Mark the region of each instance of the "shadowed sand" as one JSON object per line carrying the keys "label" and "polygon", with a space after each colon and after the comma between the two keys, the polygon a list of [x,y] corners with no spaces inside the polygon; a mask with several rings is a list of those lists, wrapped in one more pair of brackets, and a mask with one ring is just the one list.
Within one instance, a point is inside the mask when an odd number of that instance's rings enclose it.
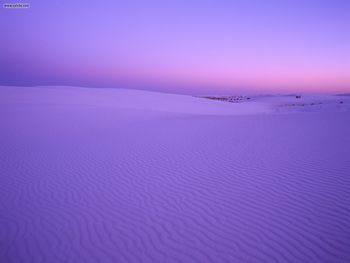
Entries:
{"label": "shadowed sand", "polygon": [[230,103],[186,96],[139,91],[53,87],[29,88],[0,86],[0,262],[214,262],[350,262],[350,96],[311,96],[295,102],[294,96],[253,97],[250,102]]}

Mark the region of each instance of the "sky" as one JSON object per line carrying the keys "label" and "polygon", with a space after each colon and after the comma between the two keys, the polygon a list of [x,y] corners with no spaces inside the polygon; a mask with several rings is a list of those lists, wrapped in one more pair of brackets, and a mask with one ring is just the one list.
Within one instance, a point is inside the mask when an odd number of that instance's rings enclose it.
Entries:
{"label": "sky", "polygon": [[[49,85],[67,85],[72,86],[134,88],[193,94],[246,91],[305,92],[350,92],[350,1],[346,0],[204,0],[110,1],[52,0],[48,1],[28,0],[30,9],[10,9],[0,8],[0,85],[32,86]],[[2,5],[12,0],[0,0]]]}

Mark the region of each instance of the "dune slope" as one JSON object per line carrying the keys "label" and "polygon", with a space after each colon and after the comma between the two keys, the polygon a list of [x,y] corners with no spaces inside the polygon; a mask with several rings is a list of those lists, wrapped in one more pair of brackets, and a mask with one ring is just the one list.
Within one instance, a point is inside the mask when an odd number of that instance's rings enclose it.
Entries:
{"label": "dune slope", "polygon": [[18,88],[0,87],[0,262],[350,262],[350,137],[349,112],[321,112],[290,114],[267,114],[271,108],[257,103],[239,105],[183,96],[152,93],[74,88]]}

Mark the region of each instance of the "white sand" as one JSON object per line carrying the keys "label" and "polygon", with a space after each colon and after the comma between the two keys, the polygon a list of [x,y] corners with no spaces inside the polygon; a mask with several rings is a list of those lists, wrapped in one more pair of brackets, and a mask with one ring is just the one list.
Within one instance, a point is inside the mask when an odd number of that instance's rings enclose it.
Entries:
{"label": "white sand", "polygon": [[298,100],[291,96],[254,97],[250,102],[230,103],[186,96],[142,91],[54,87],[25,88],[21,87],[0,87],[0,262],[350,262],[350,96],[304,96]]}

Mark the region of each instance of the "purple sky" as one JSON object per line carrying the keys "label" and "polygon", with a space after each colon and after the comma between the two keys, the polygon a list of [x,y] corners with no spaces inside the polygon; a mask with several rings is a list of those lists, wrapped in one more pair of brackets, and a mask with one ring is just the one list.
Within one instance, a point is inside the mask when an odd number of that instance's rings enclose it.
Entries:
{"label": "purple sky", "polygon": [[262,91],[271,90],[279,92],[302,91],[350,92],[350,1],[346,0],[237,0],[222,1],[218,0],[132,1],[64,1],[38,1],[33,0],[29,9],[0,9],[1,44],[0,55],[0,85],[73,85],[97,87],[127,87],[159,90],[184,93],[220,92],[230,90],[234,91],[243,89]]}

